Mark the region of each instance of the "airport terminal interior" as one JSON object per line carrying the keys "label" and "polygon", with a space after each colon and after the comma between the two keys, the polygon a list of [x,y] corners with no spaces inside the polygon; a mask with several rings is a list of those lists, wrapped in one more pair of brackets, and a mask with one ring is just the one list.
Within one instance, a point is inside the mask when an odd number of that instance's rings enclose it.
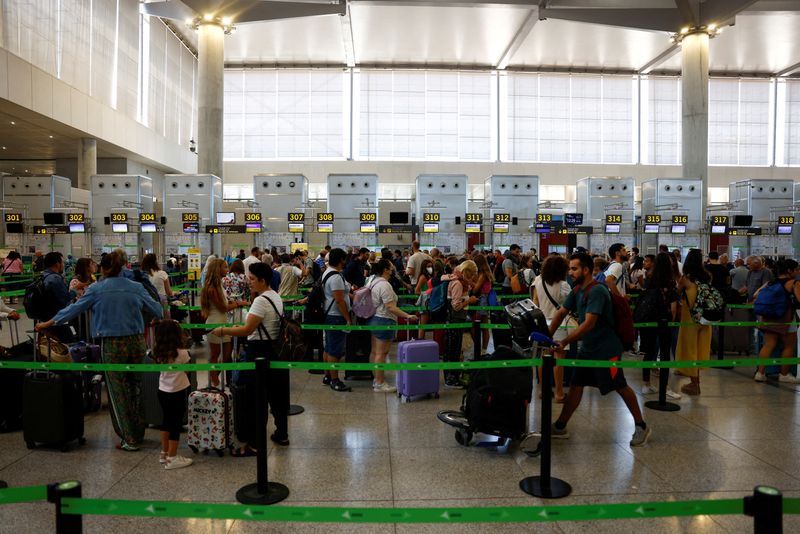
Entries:
{"label": "airport terminal interior", "polygon": [[[800,379],[797,359],[800,235],[800,6],[799,0],[4,0],[0,19],[0,532],[518,532],[761,532],[800,531]],[[268,353],[274,364],[297,363],[294,369],[252,370],[255,359]],[[385,373],[331,365],[390,363]],[[219,360],[241,366],[221,373],[206,365]],[[102,366],[119,363],[152,365],[146,370]],[[167,369],[169,363],[201,364],[188,371]]]}

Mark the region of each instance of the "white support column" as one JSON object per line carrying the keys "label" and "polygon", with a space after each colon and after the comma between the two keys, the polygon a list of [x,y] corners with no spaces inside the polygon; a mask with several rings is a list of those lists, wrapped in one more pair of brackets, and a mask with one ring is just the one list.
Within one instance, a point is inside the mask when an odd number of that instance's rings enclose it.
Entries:
{"label": "white support column", "polygon": [[[684,36],[682,41],[682,175],[686,178],[702,178],[703,189],[706,193],[708,188],[708,130],[709,42],[709,35],[705,32],[696,32]],[[701,220],[706,220],[704,205]]]}
{"label": "white support column", "polygon": [[97,174],[97,143],[96,139],[88,138],[80,138],[77,162],[77,189],[90,190],[90,180],[91,176]]}
{"label": "white support column", "polygon": [[224,28],[219,24],[211,22],[209,23],[200,23],[199,29],[198,58],[198,127],[197,142],[199,174],[212,174],[223,178],[223,107],[224,85]]}

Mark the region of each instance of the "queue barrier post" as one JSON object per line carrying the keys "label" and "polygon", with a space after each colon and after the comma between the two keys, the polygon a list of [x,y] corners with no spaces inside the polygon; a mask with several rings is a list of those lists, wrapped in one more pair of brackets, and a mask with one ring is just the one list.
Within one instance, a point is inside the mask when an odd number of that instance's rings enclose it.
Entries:
{"label": "queue barrier post", "polygon": [[[661,368],[659,374],[659,381],[658,400],[654,401],[646,401],[644,404],[647,408],[658,411],[673,412],[681,410],[680,405],[666,401],[666,392],[668,387],[668,383],[671,369],[667,368]],[[669,360],[669,356],[667,356],[667,361]]]}
{"label": "queue barrier post", "polygon": [[256,378],[257,400],[256,406],[257,430],[257,482],[246,485],[239,489],[236,494],[237,501],[243,504],[249,504],[268,505],[277,503],[286,499],[289,494],[289,488],[283,484],[269,481],[268,477],[267,454],[267,388],[269,368],[269,362],[266,358],[260,357],[255,359],[256,369]]}
{"label": "queue barrier post", "polygon": [[525,477],[519,483],[520,488],[523,492],[536,497],[552,499],[567,497],[571,492],[572,488],[567,482],[551,476],[551,450],[552,428],[552,387],[553,373],[555,366],[555,356],[551,353],[545,353],[543,357],[542,384],[540,462],[540,476]]}
{"label": "queue barrier post", "polygon": [[744,514],[754,518],[754,534],[782,534],[783,518],[783,495],[778,489],[768,486],[759,485],[754,488],[752,496],[748,496],[744,498]]}
{"label": "queue barrier post", "polygon": [[82,494],[82,487],[80,482],[76,481],[69,481],[65,482],[47,485],[47,501],[56,505],[55,528],[56,534],[82,534],[82,515],[67,514],[63,513],[62,502],[62,498],[81,498]]}
{"label": "queue barrier post", "polygon": [[481,319],[474,319],[471,328],[472,332],[473,344],[473,360],[478,362],[481,358],[482,339],[481,324]]}
{"label": "queue barrier post", "polygon": [[[725,330],[724,321],[726,316],[727,308],[727,303],[723,303],[722,312],[723,310],[723,324],[717,325],[717,360],[721,361],[725,359]],[[731,367],[719,367],[722,369],[733,369],[732,365]]]}

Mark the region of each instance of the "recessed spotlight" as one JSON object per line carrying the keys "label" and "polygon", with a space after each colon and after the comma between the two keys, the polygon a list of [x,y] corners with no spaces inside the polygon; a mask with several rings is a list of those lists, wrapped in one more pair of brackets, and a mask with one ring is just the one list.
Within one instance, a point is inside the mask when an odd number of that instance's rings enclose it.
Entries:
{"label": "recessed spotlight", "polygon": [[686,34],[688,33],[690,28],[688,26],[686,27],[681,28],[680,33],[682,34]]}
{"label": "recessed spotlight", "polygon": [[11,121],[10,123],[11,125],[15,125],[16,124],[15,121]]}
{"label": "recessed spotlight", "polygon": [[213,14],[208,13],[203,16],[203,17],[205,21],[212,21],[213,19]]}
{"label": "recessed spotlight", "polygon": [[52,139],[53,139],[54,136],[53,135],[49,135],[49,138]]}
{"label": "recessed spotlight", "polygon": [[232,18],[230,17],[223,17],[221,20],[222,24],[226,26],[229,26],[232,22]]}
{"label": "recessed spotlight", "polygon": [[8,148],[6,146],[2,146],[2,150],[6,150]]}

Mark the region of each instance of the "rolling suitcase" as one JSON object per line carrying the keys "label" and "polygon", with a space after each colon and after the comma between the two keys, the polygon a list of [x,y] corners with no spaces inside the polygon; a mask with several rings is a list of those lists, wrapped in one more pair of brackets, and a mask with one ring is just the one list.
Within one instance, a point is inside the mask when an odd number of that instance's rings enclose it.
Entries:
{"label": "rolling suitcase", "polygon": [[[101,409],[102,403],[102,375],[91,371],[84,371],[79,373],[82,387],[83,405],[84,413],[97,411]],[[101,360],[101,355],[100,346],[81,341],[70,346],[69,351],[73,362],[78,363],[99,363]]]}
{"label": "rolling suitcase", "polygon": [[[345,348],[345,356],[344,360],[348,363],[369,363],[371,348],[371,332],[355,330],[347,334]],[[374,378],[371,371],[355,370],[346,370],[344,374],[344,379],[363,380],[371,380]],[[358,319],[358,324],[362,325],[365,321]]]}
{"label": "rolling suitcase", "polygon": [[80,446],[85,444],[84,431],[83,398],[80,375],[72,372],[58,373],[34,371],[25,375],[23,387],[23,436],[28,448],[33,449],[37,444],[56,445],[63,451],[67,451],[69,442],[77,440]]}
{"label": "rolling suitcase", "polygon": [[530,335],[534,332],[539,332],[549,336],[549,329],[543,312],[533,303],[531,299],[524,299],[513,302],[505,307],[508,321],[511,327],[511,335],[514,346],[522,350],[529,349],[532,345],[530,339]]}
{"label": "rolling suitcase", "polygon": [[[397,392],[402,402],[410,402],[414,397],[425,396],[439,398],[439,370],[421,371],[400,370],[397,374]],[[439,346],[435,341],[423,340],[401,341],[398,346],[397,359],[399,363],[415,363],[419,362],[430,363],[435,363],[439,361]]]}
{"label": "rolling suitcase", "polygon": [[[205,329],[195,328],[190,330],[191,339],[193,343],[198,345],[202,344],[203,337],[205,333]],[[201,324],[205,323],[205,319],[202,316],[201,310],[189,310],[189,320],[190,324]]]}
{"label": "rolling suitcase", "polygon": [[[27,371],[23,369],[7,369],[0,372],[0,433],[16,431],[22,429],[22,412],[23,384]],[[17,324],[16,321],[9,320],[10,326],[12,347],[0,351],[0,360],[15,362],[32,362],[34,358],[34,348],[31,340],[20,344]]]}
{"label": "rolling suitcase", "polygon": [[231,450],[235,447],[234,438],[235,434],[234,411],[234,404],[232,395],[225,391],[225,383],[226,373],[222,372],[220,376],[220,388],[211,387],[209,375],[209,387],[194,391],[189,395],[188,406],[188,429],[187,444],[192,451],[196,453],[200,451],[206,452],[212,450],[222,457],[226,448]]}
{"label": "rolling suitcase", "polygon": [[[413,329],[415,330],[398,330],[396,333],[395,341],[400,342],[405,342],[410,340],[417,339],[419,330]],[[408,325],[412,324],[406,319],[398,317],[397,322],[398,325]]]}
{"label": "rolling suitcase", "polygon": [[[742,355],[749,354],[752,347],[753,327],[725,327],[724,337],[725,353],[730,353]],[[751,309],[726,309],[725,312],[724,322],[746,322],[754,320]],[[719,329],[715,328],[715,339]]]}
{"label": "rolling suitcase", "polygon": [[[508,329],[492,328],[491,333],[493,344],[495,348],[502,346],[508,347],[512,347],[512,337],[511,330]],[[490,320],[492,324],[509,325],[506,313],[503,311],[492,311],[490,314]]]}
{"label": "rolling suitcase", "polygon": [[[142,404],[144,408],[145,418],[145,424],[154,427],[159,427],[163,421],[163,411],[158,399],[158,394],[160,373],[156,372],[142,373]],[[196,372],[187,373],[190,383],[190,391],[195,391],[197,388]],[[144,362],[146,364],[153,364],[157,363],[148,354]],[[190,354],[190,363],[196,363],[195,358]],[[185,414],[183,424],[188,423],[188,414]]]}

